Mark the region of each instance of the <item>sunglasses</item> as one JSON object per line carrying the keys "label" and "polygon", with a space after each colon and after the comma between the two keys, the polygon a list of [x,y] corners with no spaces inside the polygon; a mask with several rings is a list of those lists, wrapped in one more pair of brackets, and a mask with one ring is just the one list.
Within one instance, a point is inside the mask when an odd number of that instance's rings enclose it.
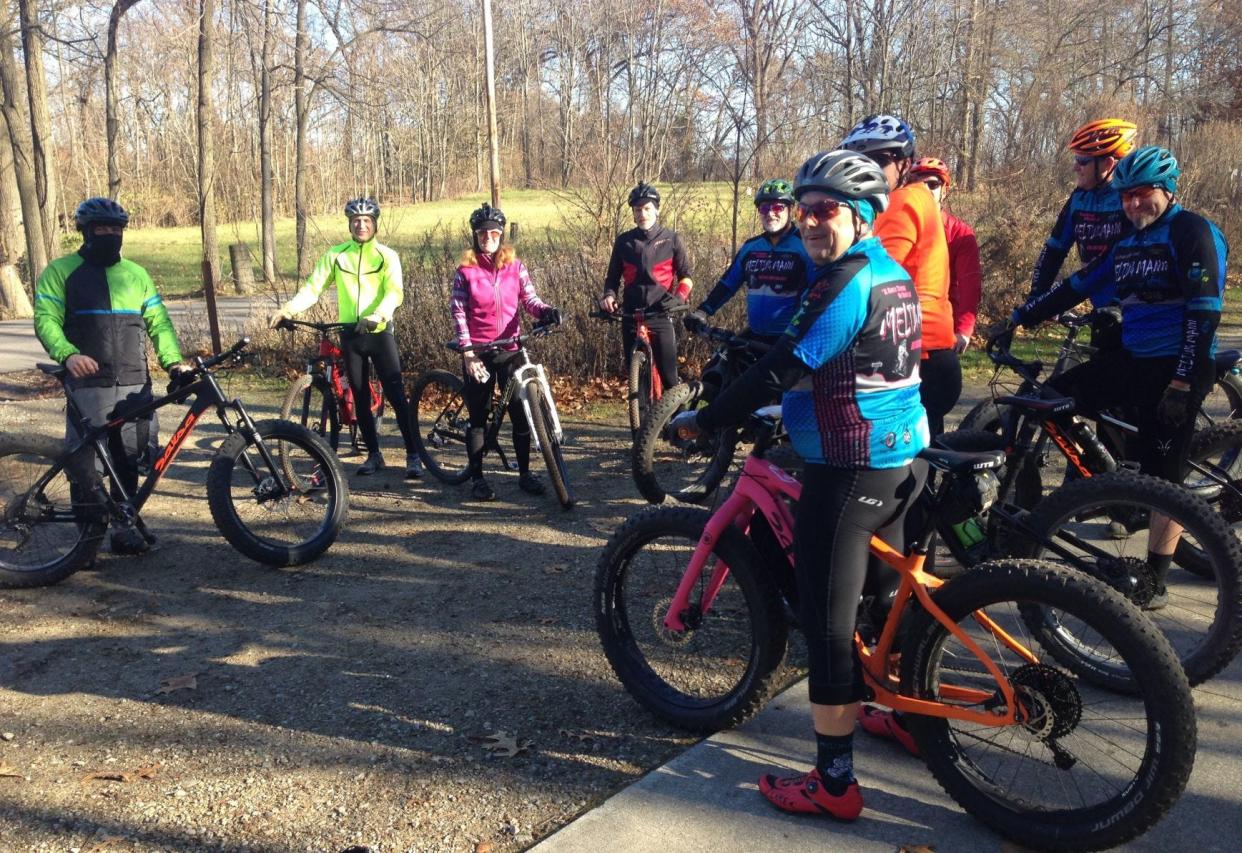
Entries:
{"label": "sunglasses", "polygon": [[762,215],[779,214],[783,214],[789,209],[789,205],[783,202],[764,202],[756,205],[758,212]]}
{"label": "sunglasses", "polygon": [[504,233],[499,229],[480,229],[475,231],[475,234],[481,237],[489,237],[494,236],[498,238]]}
{"label": "sunglasses", "polygon": [[1097,158],[1093,156],[1085,155],[1075,155],[1074,159],[1075,165],[1084,166],[1093,163]]}
{"label": "sunglasses", "polygon": [[816,223],[823,222],[835,215],[838,209],[844,206],[841,202],[825,198],[812,204],[798,203],[795,209],[795,217],[801,223],[813,218]]}
{"label": "sunglasses", "polygon": [[1153,196],[1160,188],[1150,185],[1146,185],[1120,191],[1120,196],[1123,202],[1145,201]]}

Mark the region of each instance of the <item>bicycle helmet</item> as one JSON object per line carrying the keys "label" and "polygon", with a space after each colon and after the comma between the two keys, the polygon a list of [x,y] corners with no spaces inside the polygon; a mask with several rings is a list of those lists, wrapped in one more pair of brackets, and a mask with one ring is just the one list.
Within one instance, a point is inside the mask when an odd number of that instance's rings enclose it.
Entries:
{"label": "bicycle helmet", "polygon": [[103,197],[92,197],[81,202],[78,206],[75,213],[75,224],[78,231],[85,233],[86,227],[91,224],[106,224],[126,227],[129,220],[129,215],[120,204],[111,199]]}
{"label": "bicycle helmet", "polygon": [[924,175],[934,175],[940,179],[944,188],[948,188],[951,183],[949,169],[946,163],[938,157],[921,157],[911,167],[909,174],[912,178]]}
{"label": "bicycle helmet", "polygon": [[1141,186],[1154,186],[1162,188],[1171,193],[1175,193],[1180,170],[1178,162],[1168,150],[1155,146],[1145,146],[1129,154],[1118,163],[1113,173],[1112,185],[1119,192]]}
{"label": "bicycle helmet", "polygon": [[905,121],[893,115],[878,114],[866,117],[851,130],[841,144],[841,148],[869,155],[880,151],[893,150],[903,159],[915,157],[915,136],[913,131]]}
{"label": "bicycle helmet", "polygon": [[766,181],[760,185],[754,197],[754,202],[757,206],[760,202],[782,202],[791,204],[795,201],[792,185],[787,181],[780,178]]}
{"label": "bicycle helmet", "polygon": [[380,215],[380,207],[376,201],[369,197],[358,197],[347,202],[344,208],[344,212],[347,218],[351,219],[356,216],[369,216],[377,221]]}
{"label": "bicycle helmet", "polygon": [[1121,158],[1132,152],[1135,148],[1134,141],[1138,127],[1133,123],[1121,119],[1109,118],[1089,122],[1076,130],[1067,145],[1069,149],[1079,155],[1096,157],[1109,156]]}
{"label": "bicycle helmet", "polygon": [[641,181],[630,191],[628,198],[628,203],[630,207],[635,207],[649,201],[658,208],[660,204],[661,198],[659,191],[653,186]]}
{"label": "bicycle helmet", "polygon": [[[888,207],[889,193],[888,182],[881,170],[869,157],[852,151],[839,149],[817,153],[807,160],[799,169],[794,181],[794,196],[800,200],[805,193],[812,191],[822,191],[848,200],[868,202],[877,214]],[[856,213],[858,208],[852,205]]]}
{"label": "bicycle helmet", "polygon": [[502,210],[491,206],[485,202],[482,206],[473,211],[469,220],[472,233],[490,226],[503,232],[506,224],[506,218]]}

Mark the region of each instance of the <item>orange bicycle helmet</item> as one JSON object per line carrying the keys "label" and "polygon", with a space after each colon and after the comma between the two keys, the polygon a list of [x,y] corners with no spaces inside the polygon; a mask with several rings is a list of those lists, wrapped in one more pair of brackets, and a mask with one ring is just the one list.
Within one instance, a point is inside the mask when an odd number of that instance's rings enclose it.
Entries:
{"label": "orange bicycle helmet", "polygon": [[1113,118],[1091,121],[1077,129],[1066,147],[1080,155],[1097,157],[1110,156],[1120,159],[1135,149],[1134,139],[1137,134],[1137,126],[1129,121]]}
{"label": "orange bicycle helmet", "polygon": [[911,177],[930,174],[936,175],[942,182],[943,186],[947,189],[951,183],[949,169],[946,163],[938,157],[922,157],[917,160],[911,168],[909,173]]}

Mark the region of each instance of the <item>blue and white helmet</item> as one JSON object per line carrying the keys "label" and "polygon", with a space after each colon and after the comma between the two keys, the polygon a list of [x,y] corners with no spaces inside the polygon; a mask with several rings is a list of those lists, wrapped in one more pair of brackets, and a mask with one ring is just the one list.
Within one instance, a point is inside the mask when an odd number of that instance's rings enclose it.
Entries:
{"label": "blue and white helmet", "polygon": [[915,154],[915,136],[913,131],[905,121],[893,115],[879,114],[866,117],[853,127],[839,147],[869,155],[876,152],[887,150],[895,151],[901,158],[913,158]]}
{"label": "blue and white helmet", "polygon": [[357,216],[369,216],[374,220],[378,220],[380,213],[380,207],[374,199],[369,197],[358,197],[347,202],[344,208],[344,212],[347,218],[351,219]]}

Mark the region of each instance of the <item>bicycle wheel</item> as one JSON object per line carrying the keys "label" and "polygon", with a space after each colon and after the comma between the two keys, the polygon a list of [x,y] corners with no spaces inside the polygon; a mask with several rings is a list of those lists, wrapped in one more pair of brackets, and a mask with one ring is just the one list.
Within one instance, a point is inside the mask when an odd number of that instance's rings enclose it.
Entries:
{"label": "bicycle wheel", "polygon": [[652,389],[651,364],[646,351],[636,347],[631,354],[628,384],[628,396],[627,401],[630,427],[634,435],[640,429],[647,415],[652,399]]}
{"label": "bicycle wheel", "polygon": [[325,441],[306,428],[287,421],[276,420],[257,423],[258,434],[271,455],[279,461],[279,471],[271,471],[254,443],[238,432],[228,436],[213,460],[207,476],[207,495],[212,517],[225,539],[239,552],[259,562],[277,566],[301,565],[316,558],[332,546],[348,514],[348,489],[340,462]]}
{"label": "bicycle wheel", "polygon": [[526,387],[533,429],[537,437],[553,488],[563,509],[571,509],[575,502],[568,480],[568,475],[560,443],[553,431],[552,425],[554,421],[550,407],[550,402],[544,397],[542,387],[536,382],[529,382]]}
{"label": "bicycle wheel", "polygon": [[[664,627],[663,619],[709,516],[705,509],[653,507],[631,518],[613,534],[598,562],[594,590],[596,625],[607,658],[624,687],[641,704],[667,723],[692,731],[710,732],[741,722],[756,713],[774,691],[777,671],[787,650],[787,625],[781,616],[778,595],[764,577],[758,555],[740,532],[731,527],[717,543],[692,594],[690,606],[683,615],[688,630],[673,632]],[[729,567],[728,575],[706,614],[699,605],[718,559]]]}
{"label": "bicycle wheel", "polygon": [[969,410],[957,427],[957,431],[974,430],[997,434],[1001,433],[1003,422],[1003,418],[1009,407],[1002,407],[993,400],[988,399],[981,401]]}
{"label": "bicycle wheel", "polygon": [[[1124,471],[1094,476],[1067,484],[1048,495],[1026,521],[1039,541],[1027,544],[1024,556],[1036,557],[1087,573],[1119,590],[1141,607],[1158,595],[1161,580],[1147,562],[1150,515],[1162,516],[1183,527],[1182,541],[1203,553],[1212,574],[1207,578],[1181,570],[1185,549],[1178,549],[1163,583],[1167,591],[1167,606],[1145,612],[1166,635],[1194,686],[1217,674],[1234,658],[1242,644],[1242,584],[1239,580],[1242,544],[1207,503],[1182,487],[1156,478]],[[1068,631],[1046,634],[1046,648],[1063,663],[1083,675],[1094,667],[1094,660]]]}
{"label": "bicycle wheel", "polygon": [[1201,429],[1216,425],[1226,424],[1232,420],[1242,419],[1242,375],[1229,371],[1217,378],[1213,387],[1204,400],[1198,418],[1197,427]]}
{"label": "bicycle wheel", "polygon": [[[1235,536],[1242,538],[1242,421],[1233,420],[1220,422],[1195,434],[1188,455],[1190,461],[1204,470],[1190,469],[1184,482],[1186,487],[1209,502],[1222,517]],[[1208,558],[1193,543],[1183,542],[1178,547],[1179,564],[1188,571],[1206,578],[1212,576]]]}
{"label": "bicycle wheel", "polygon": [[443,482],[450,484],[461,484],[469,478],[469,462],[467,448],[467,432],[469,428],[469,416],[466,408],[461,377],[447,371],[434,370],[420,376],[411,392],[412,416],[414,420],[414,440],[416,448],[427,470]]}
{"label": "bicycle wheel", "polygon": [[[1014,687],[1025,719],[1018,724],[992,727],[961,720],[914,715],[904,717],[939,785],[966,811],[1002,835],[1027,847],[1043,850],[1092,850],[1120,845],[1152,828],[1177,801],[1191,773],[1196,749],[1195,711],[1190,688],[1167,641],[1118,593],[1099,582],[1031,559],[989,562],[951,580],[934,593],[934,600],[965,637],[977,643]],[[993,678],[960,639],[919,607],[912,612],[901,660],[902,693],[976,710],[1002,710],[1004,703]],[[1114,693],[1047,662],[1032,663],[1012,651],[980,618],[981,614],[1036,655],[1043,641],[1029,632],[1026,611],[1034,607],[1055,613],[1130,678],[1127,693]],[[979,704],[953,698],[958,687],[986,693],[990,699]]]}
{"label": "bicycle wheel", "polygon": [[681,411],[707,405],[700,395],[701,386],[696,382],[682,384],[669,389],[649,413],[634,442],[632,454],[632,473],[640,494],[651,503],[661,503],[667,497],[686,503],[702,503],[716,490],[724,478],[733,460],[740,431],[733,427],[701,435],[697,439],[685,440],[665,434],[668,423]]}
{"label": "bicycle wheel", "polygon": [[[105,517],[94,523],[85,523],[76,517],[75,509],[81,509],[86,489],[79,489],[63,469],[39,489],[38,482],[58,460],[64,451],[63,440],[34,436],[0,435],[0,588],[21,588],[53,585],[89,564],[95,556],[107,526]],[[84,451],[82,465],[94,465],[89,451]]]}

